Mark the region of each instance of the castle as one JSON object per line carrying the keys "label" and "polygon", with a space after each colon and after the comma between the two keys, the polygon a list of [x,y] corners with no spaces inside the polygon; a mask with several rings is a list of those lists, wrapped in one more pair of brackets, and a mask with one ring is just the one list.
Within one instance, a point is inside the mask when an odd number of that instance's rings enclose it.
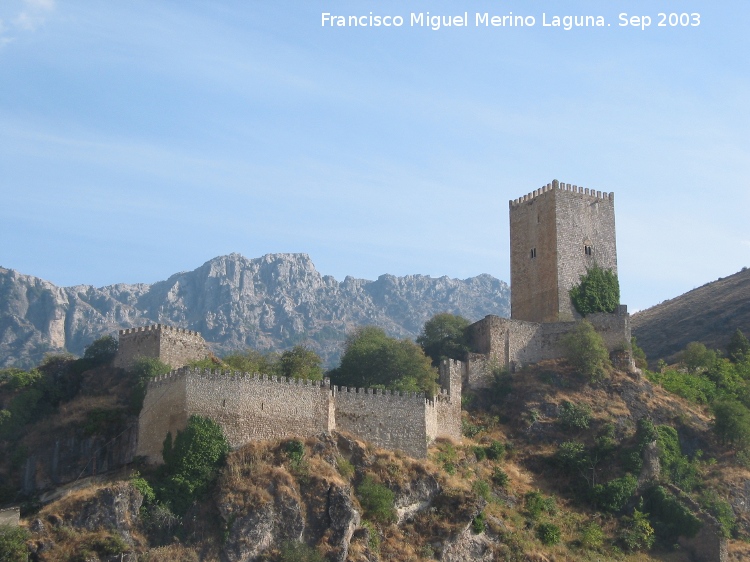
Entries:
{"label": "castle", "polygon": [[[176,370],[149,383],[139,422],[137,453],[152,462],[161,462],[162,445],[166,435],[184,428],[190,415],[207,416],[219,423],[233,448],[254,440],[309,436],[333,430],[344,431],[383,448],[398,449],[414,457],[426,458],[428,444],[441,437],[461,440],[461,388],[479,389],[490,385],[496,365],[513,372],[524,365],[564,356],[562,340],[582,320],[571,304],[570,290],[593,264],[617,272],[613,195],[555,181],[521,198],[510,201],[511,259],[511,319],[488,316],[467,328],[473,351],[464,361],[444,360],[439,367],[440,394],[427,398],[422,394],[331,386],[329,381],[305,381],[258,374],[213,372],[183,367],[188,363],[208,356],[208,347],[198,332],[158,325],[119,331],[120,345],[115,365],[126,369],[138,357],[158,357]],[[595,314],[587,316],[621,367],[632,369],[629,316],[624,305],[615,314]]]}

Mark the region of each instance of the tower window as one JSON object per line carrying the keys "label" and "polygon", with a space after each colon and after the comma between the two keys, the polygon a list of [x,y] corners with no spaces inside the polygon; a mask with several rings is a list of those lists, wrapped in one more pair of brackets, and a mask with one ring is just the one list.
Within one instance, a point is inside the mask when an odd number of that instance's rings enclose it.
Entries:
{"label": "tower window", "polygon": [[592,246],[588,245],[585,245],[584,247],[584,251],[586,255],[590,256],[594,255],[593,254]]}
{"label": "tower window", "polygon": [[536,248],[532,248],[530,252],[530,256],[532,259],[536,257]]}

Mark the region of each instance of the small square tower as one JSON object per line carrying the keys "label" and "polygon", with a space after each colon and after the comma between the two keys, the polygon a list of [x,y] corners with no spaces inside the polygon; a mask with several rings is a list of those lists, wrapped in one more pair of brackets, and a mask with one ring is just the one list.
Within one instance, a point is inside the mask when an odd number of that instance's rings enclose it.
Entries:
{"label": "small square tower", "polygon": [[614,202],[614,193],[604,193],[553,180],[553,182],[520,198],[510,201],[511,291],[511,319],[535,322],[570,321],[578,317],[568,293],[593,264],[617,273]]}

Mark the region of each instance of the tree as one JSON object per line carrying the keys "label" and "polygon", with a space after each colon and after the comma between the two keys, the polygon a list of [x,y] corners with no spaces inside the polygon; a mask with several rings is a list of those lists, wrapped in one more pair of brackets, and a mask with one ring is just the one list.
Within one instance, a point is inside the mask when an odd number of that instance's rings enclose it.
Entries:
{"label": "tree", "polygon": [[372,326],[367,326],[356,329],[347,339],[340,366],[329,373],[334,384],[352,387],[378,387],[404,391],[422,391],[433,393],[436,389],[437,372],[432,367],[429,359],[415,343],[409,340],[400,340],[387,336],[382,329]]}
{"label": "tree", "polygon": [[750,441],[750,411],[741,403],[732,399],[724,399],[714,403],[712,407],[715,418],[714,423],[714,430],[719,438],[722,442],[740,445],[747,445]]}
{"label": "tree", "polygon": [[223,462],[230,448],[220,426],[211,419],[194,415],[189,418],[186,428],[178,433],[173,442],[171,432],[165,440],[163,451],[165,477],[158,488],[162,499],[166,500],[178,514],[184,514],[192,503],[206,493],[216,477],[217,469]]}
{"label": "tree", "polygon": [[426,322],[416,341],[422,348],[425,354],[431,358],[434,366],[439,365],[440,361],[446,358],[463,360],[469,349],[466,334],[466,328],[470,325],[470,321],[461,316],[445,313],[439,313]]}
{"label": "tree", "polygon": [[107,363],[113,360],[118,350],[118,341],[112,335],[106,335],[96,340],[86,347],[84,353],[84,359],[89,359],[94,366]]}
{"label": "tree", "polygon": [[694,373],[706,370],[712,367],[716,361],[717,357],[716,352],[707,349],[705,345],[699,342],[690,342],[682,352],[681,360],[685,365],[690,373]]}
{"label": "tree", "polygon": [[564,338],[562,343],[566,350],[568,360],[585,376],[592,382],[603,379],[606,375],[610,366],[609,355],[602,338],[596,331],[590,322],[583,320]]}
{"label": "tree", "polygon": [[136,360],[134,364],[127,370],[133,381],[132,391],[130,403],[131,409],[138,414],[142,408],[146,393],[149,380],[157,376],[167,374],[172,370],[171,366],[155,358],[149,358],[143,357]]}
{"label": "tree", "polygon": [[727,347],[728,356],[732,362],[737,363],[741,362],[746,358],[750,359],[750,342],[738,327],[734,333]]}
{"label": "tree", "polygon": [[298,345],[290,350],[283,352],[275,366],[275,371],[281,376],[305,379],[310,380],[323,380],[322,360],[314,351],[302,345]]}
{"label": "tree", "polygon": [[580,283],[570,290],[570,296],[574,306],[579,313],[584,316],[594,313],[601,312],[614,313],[619,305],[620,295],[619,282],[617,277],[610,269],[606,270],[594,265],[580,279]]}
{"label": "tree", "polygon": [[262,353],[249,347],[244,353],[234,353],[222,358],[222,361],[231,368],[241,372],[267,374],[271,374],[278,359],[278,354],[274,353]]}

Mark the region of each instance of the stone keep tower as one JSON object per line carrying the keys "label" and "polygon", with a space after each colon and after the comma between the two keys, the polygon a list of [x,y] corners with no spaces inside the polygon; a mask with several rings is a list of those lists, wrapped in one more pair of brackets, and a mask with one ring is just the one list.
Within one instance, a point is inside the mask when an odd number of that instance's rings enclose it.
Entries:
{"label": "stone keep tower", "polygon": [[574,309],[568,293],[593,264],[617,273],[614,202],[614,193],[604,193],[554,181],[521,198],[510,201],[511,289],[511,319],[535,322],[570,321],[579,316]]}

